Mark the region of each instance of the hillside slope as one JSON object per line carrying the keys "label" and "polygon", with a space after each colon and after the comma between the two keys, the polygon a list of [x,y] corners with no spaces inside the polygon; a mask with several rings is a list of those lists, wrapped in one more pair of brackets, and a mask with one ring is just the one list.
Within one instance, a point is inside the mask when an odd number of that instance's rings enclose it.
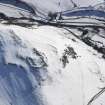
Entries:
{"label": "hillside slope", "polygon": [[[104,105],[105,103],[105,17],[104,4],[99,1],[95,0],[88,0],[87,2],[83,2],[83,0],[65,0],[4,0],[0,0],[0,105]],[[102,3],[93,7],[91,7],[98,3]],[[58,13],[54,17],[54,12]],[[51,11],[51,16],[48,15]],[[88,5],[92,4],[92,6]]]}
{"label": "hillside slope", "polygon": [[89,0],[85,2],[82,0],[77,1],[79,0],[46,0],[48,1],[44,0],[38,0],[40,1],[34,0],[0,0],[0,6],[3,6],[5,4],[10,7],[10,6],[19,7],[16,9],[21,9],[21,13],[23,10],[23,13],[25,9],[26,10],[31,13],[35,15],[36,14],[40,16],[47,16],[49,12],[53,12],[52,13],[56,12],[60,12],[73,9],[73,8],[80,7],[87,7],[91,5],[92,6],[94,6],[95,5],[103,2],[103,0],[102,1],[100,0],[101,1],[97,0]]}
{"label": "hillside slope", "polygon": [[[10,26],[0,25],[0,85],[0,104],[5,105],[62,105],[87,105],[90,100],[99,92],[105,87],[105,70],[104,72],[105,65],[105,61],[99,53],[78,39],[67,31],[63,29],[47,26],[37,27],[37,29],[31,29],[23,28],[19,26]],[[99,105],[100,103],[104,104],[105,94],[101,94],[96,99],[92,101],[91,105]],[[95,104],[93,103],[98,102]]]}

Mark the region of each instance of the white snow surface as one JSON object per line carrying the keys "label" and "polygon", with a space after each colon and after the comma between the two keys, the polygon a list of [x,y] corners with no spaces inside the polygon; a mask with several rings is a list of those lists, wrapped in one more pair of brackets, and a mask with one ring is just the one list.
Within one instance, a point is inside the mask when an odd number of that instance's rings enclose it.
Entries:
{"label": "white snow surface", "polygon": [[14,6],[10,4],[0,3],[0,13],[4,13],[7,17],[12,17],[16,18],[25,17],[29,18],[32,17],[32,14],[27,10]]}
{"label": "white snow surface", "polygon": [[99,3],[101,3],[105,1],[103,0],[72,0],[80,6],[82,7],[91,6],[89,5],[93,6]]}
{"label": "white snow surface", "polygon": [[91,5],[92,6],[93,6],[100,3],[104,2],[104,0],[46,0],[48,1],[44,0],[38,0],[40,1],[36,0],[20,0],[23,1],[28,4],[28,5],[33,6],[36,8],[45,12],[52,11],[53,12],[57,11],[61,11],[62,9],[62,11],[69,10],[72,8],[73,8],[73,4],[74,2],[77,6],[82,7],[87,7]]}
{"label": "white snow surface", "polygon": [[[5,25],[0,25],[0,105],[87,105],[91,98],[99,92],[101,88],[105,87],[105,61],[100,54],[90,47],[78,39],[67,31],[63,29],[49,26],[41,26],[34,29],[23,28],[23,27],[12,25],[7,26]],[[77,55],[75,59],[72,56],[68,56],[68,62],[64,68],[61,60],[65,51],[68,46],[73,48]],[[96,105],[105,104],[105,93],[104,93],[91,103],[91,105]]]}
{"label": "white snow surface", "polygon": [[[91,4],[91,6],[95,6],[97,4],[103,3],[103,0],[87,0],[89,1],[83,0],[46,0],[48,1],[44,0],[17,0],[17,2],[13,2],[15,3],[13,5],[12,0],[9,4],[7,0],[7,4],[6,1],[6,0],[3,0],[6,2],[1,2],[0,0],[0,13],[2,13],[9,17],[22,18],[20,17],[35,18],[39,18],[36,16],[39,16],[40,18],[40,16],[45,18],[48,19],[48,13],[63,12],[63,11],[72,10],[79,10],[80,7],[89,7]],[[95,8],[97,9],[97,8],[101,10],[105,10],[101,8],[101,9],[96,6]],[[26,6],[28,9],[28,7],[32,9],[33,10],[27,9],[26,10]],[[75,3],[77,6],[76,8],[74,5]],[[19,6],[18,3],[22,4]],[[23,3],[25,6],[22,7]]]}
{"label": "white snow surface", "polygon": [[71,1],[72,0],[46,0],[48,1],[44,0],[20,0],[26,3],[31,7],[33,7],[34,10],[37,10],[43,13],[44,14],[48,13],[49,12],[59,12],[71,9],[72,7],[73,9],[73,5]]}

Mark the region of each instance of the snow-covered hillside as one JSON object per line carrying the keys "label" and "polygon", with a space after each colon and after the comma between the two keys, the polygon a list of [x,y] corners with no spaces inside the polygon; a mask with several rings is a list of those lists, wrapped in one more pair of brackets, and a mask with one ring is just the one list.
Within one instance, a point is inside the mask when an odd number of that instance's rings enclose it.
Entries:
{"label": "snow-covered hillside", "polygon": [[38,0],[40,1],[34,0],[28,0],[30,1],[26,0],[20,0],[26,3],[31,6],[33,5],[35,7],[39,10],[40,10],[44,11],[45,14],[45,11],[52,11],[52,12],[55,11],[53,12],[57,11],[56,12],[60,10],[60,11],[63,10],[61,11],[69,10],[74,7],[74,3],[75,4],[80,7],[87,7],[91,5],[94,6],[95,5],[103,2],[103,0],[90,0],[86,1],[82,0],[46,0],[48,1],[44,0]]}
{"label": "snow-covered hillside", "polygon": [[[104,8],[104,3],[101,2],[103,1],[91,0],[90,1],[88,0],[87,2],[83,2],[82,0],[77,1],[75,0],[47,0],[49,1],[43,0],[38,0],[40,1],[34,0],[0,0],[0,13],[4,14],[7,17],[19,18],[23,17],[35,19],[37,18],[38,20],[39,18],[43,19],[43,18],[48,20],[49,19],[49,15],[50,13],[52,14],[62,12],[63,15],[71,17],[69,16],[88,16],[86,15],[91,16],[97,16],[98,14],[99,18],[103,17],[103,18],[105,17],[104,13],[105,15]],[[96,5],[97,4],[99,5]]]}
{"label": "snow-covered hillside", "polygon": [[[105,18],[104,3],[101,2],[101,0],[89,0],[86,2],[83,0],[0,0],[0,105],[104,105],[105,103]],[[55,12],[57,14],[51,14]],[[98,2],[100,4],[96,5]]]}
{"label": "snow-covered hillside", "polygon": [[105,11],[105,1],[104,3],[100,3],[94,6],[96,10],[97,9],[100,10]]}
{"label": "snow-covered hillside", "polygon": [[[46,0],[48,1],[44,0],[0,0],[0,8],[2,8],[0,12],[6,9],[6,10],[10,10],[10,8],[14,8],[11,10],[19,13],[17,14],[21,13],[19,14],[24,16],[24,13],[25,15],[27,10],[28,14],[31,13],[35,15],[36,14],[40,16],[47,16],[49,12],[53,12],[52,13],[56,12],[60,12],[73,9],[73,8],[80,7],[87,7],[91,5],[92,6],[94,6],[95,5],[103,2],[103,0],[90,0],[86,1],[82,0]],[[5,7],[2,6],[6,5],[5,6]],[[19,11],[20,10],[22,11]],[[10,14],[10,11],[9,12]],[[12,17],[12,14],[11,15]]]}
{"label": "snow-covered hillside", "polygon": [[[3,6],[4,4],[9,6],[9,7],[11,6],[18,7],[17,10],[19,10],[19,9],[23,12],[26,10],[31,13],[35,15],[36,12],[38,16],[39,15],[42,15],[40,16],[46,15],[50,12],[60,12],[65,10],[69,10],[69,9],[73,8],[74,5],[73,4],[70,0],[65,0],[67,1],[63,0],[59,1],[60,0],[46,0],[48,1],[44,0],[38,0],[40,1],[34,0],[8,0],[10,1],[6,0],[0,0],[0,6]],[[15,10],[17,9],[15,8],[14,8]],[[22,14],[21,11],[20,13]],[[5,7],[6,9],[6,6]]]}
{"label": "snow-covered hillside", "polygon": [[0,3],[0,13],[2,13],[9,17],[19,18],[22,17],[27,17],[27,18],[31,17],[31,13],[28,11],[24,9],[20,8],[17,7],[9,4],[4,4]]}
{"label": "snow-covered hillside", "polygon": [[[99,92],[105,87],[105,70],[104,72],[105,65],[105,61],[102,57],[102,54],[100,54],[91,47],[90,47],[81,41],[64,29],[47,26],[42,26],[35,29],[29,29],[18,26],[12,26],[0,25],[0,85],[0,104],[3,105],[71,105],[87,105],[90,100]],[[96,97],[89,105],[99,105],[100,103],[104,104],[105,95],[103,91],[103,94]]]}

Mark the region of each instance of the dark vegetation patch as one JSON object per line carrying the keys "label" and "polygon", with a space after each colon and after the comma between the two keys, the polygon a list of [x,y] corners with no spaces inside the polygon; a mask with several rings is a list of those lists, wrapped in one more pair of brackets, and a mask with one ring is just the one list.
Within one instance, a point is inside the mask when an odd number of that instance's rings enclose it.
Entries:
{"label": "dark vegetation patch", "polygon": [[78,57],[77,54],[72,47],[68,46],[64,51],[64,52],[61,59],[60,59],[63,65],[63,67],[66,67],[67,63],[69,63],[69,59],[70,57],[74,59],[76,59]]}

